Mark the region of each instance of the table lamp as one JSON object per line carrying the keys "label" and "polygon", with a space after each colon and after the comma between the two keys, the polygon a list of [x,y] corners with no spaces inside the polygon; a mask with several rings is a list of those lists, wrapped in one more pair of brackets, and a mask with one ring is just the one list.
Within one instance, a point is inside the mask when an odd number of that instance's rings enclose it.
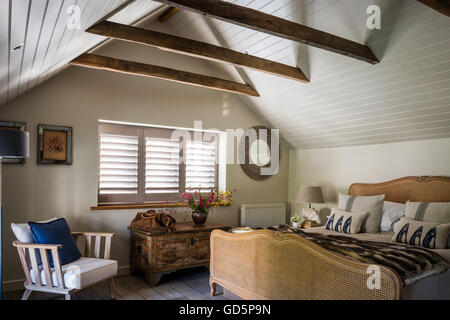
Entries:
{"label": "table lamp", "polygon": [[29,133],[25,131],[21,131],[8,129],[0,129],[0,301],[2,298],[2,281],[3,283],[2,274],[2,218],[1,195],[1,165],[2,159],[8,159],[29,158]]}
{"label": "table lamp", "polygon": [[316,210],[311,207],[311,203],[325,203],[321,188],[320,186],[300,186],[296,202],[299,203],[308,203],[309,205],[308,209],[303,209],[303,218],[307,221],[313,221],[320,224],[320,219],[318,214]]}

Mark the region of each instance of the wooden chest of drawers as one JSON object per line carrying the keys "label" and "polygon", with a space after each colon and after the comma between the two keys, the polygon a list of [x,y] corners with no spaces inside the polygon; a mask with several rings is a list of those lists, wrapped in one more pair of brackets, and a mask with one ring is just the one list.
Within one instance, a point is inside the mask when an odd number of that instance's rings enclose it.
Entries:
{"label": "wooden chest of drawers", "polygon": [[210,234],[212,230],[217,229],[227,230],[231,227],[224,225],[209,223],[199,226],[192,223],[177,223],[174,231],[167,233],[154,233],[131,229],[130,268],[132,273],[141,271],[145,273],[148,283],[152,286],[158,283],[163,274],[181,269],[202,266],[209,266],[210,252]]}

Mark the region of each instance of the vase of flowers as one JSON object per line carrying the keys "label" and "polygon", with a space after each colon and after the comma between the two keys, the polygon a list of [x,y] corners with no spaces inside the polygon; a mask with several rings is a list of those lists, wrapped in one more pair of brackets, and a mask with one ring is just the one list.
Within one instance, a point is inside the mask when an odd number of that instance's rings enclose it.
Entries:
{"label": "vase of flowers", "polygon": [[232,191],[221,192],[217,192],[213,191],[205,193],[198,191],[192,192],[186,192],[181,195],[179,201],[180,203],[185,204],[192,210],[192,218],[195,224],[200,225],[204,224],[206,222],[208,215],[212,212],[213,208],[216,208],[220,206],[226,206],[232,204]]}

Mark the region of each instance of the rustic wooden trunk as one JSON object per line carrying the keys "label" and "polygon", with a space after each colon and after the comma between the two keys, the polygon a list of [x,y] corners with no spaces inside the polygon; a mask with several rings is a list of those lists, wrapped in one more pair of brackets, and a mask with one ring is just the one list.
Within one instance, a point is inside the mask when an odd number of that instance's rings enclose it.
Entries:
{"label": "rustic wooden trunk", "polygon": [[131,229],[130,267],[132,273],[140,271],[145,273],[150,286],[156,285],[163,274],[181,269],[202,266],[209,266],[210,256],[210,232],[215,229],[227,230],[231,228],[225,225],[209,223],[202,225],[196,225],[192,223],[177,223],[174,231],[166,233],[150,232],[146,232],[141,230]]}

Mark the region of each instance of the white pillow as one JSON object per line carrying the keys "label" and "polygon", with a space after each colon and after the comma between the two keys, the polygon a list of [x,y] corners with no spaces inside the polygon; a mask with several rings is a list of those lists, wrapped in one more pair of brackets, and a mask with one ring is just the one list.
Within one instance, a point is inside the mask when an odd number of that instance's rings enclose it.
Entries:
{"label": "white pillow", "polygon": [[406,211],[406,204],[387,201],[384,201],[383,209],[382,212],[382,216],[380,224],[380,231],[389,232],[394,231],[394,225],[405,215]]}
{"label": "white pillow", "polygon": [[[19,224],[11,223],[11,227],[13,231],[14,234],[19,241],[25,243],[33,243],[34,241],[33,237],[32,232],[28,224],[29,223],[21,223]],[[36,221],[39,223],[45,223],[53,221],[59,219],[55,217],[51,218],[52,219],[41,221]]]}
{"label": "white pillow", "polygon": [[450,202],[416,202],[406,201],[406,213],[405,217],[411,219],[419,221],[432,222],[436,222],[441,224],[445,224],[450,223]]}
{"label": "white pillow", "polygon": [[398,222],[394,223],[393,228],[393,232],[397,233],[397,232],[399,229],[400,225],[400,221],[396,221]]}
{"label": "white pillow", "polygon": [[367,196],[354,196],[346,195],[339,193],[338,207],[340,210],[344,210],[348,212],[367,213],[366,217],[362,223],[360,233],[375,233],[379,232],[379,227],[381,219],[383,206],[385,195]]}

